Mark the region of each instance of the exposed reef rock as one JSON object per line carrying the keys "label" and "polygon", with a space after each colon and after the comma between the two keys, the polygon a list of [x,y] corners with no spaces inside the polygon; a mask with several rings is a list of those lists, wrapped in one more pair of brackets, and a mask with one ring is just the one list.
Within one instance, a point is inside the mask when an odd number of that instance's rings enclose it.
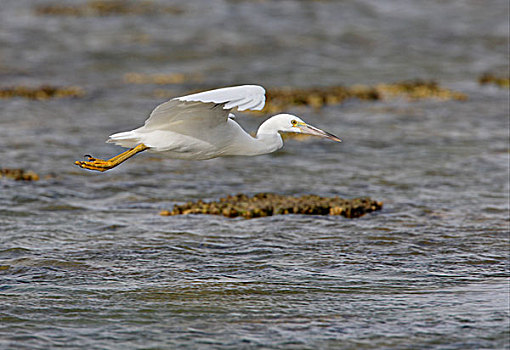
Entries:
{"label": "exposed reef rock", "polygon": [[0,168],[0,179],[5,178],[14,180],[19,181],[35,181],[39,180],[39,175],[32,171],[26,171],[22,169],[16,169]]}
{"label": "exposed reef rock", "polygon": [[478,80],[481,85],[485,85],[490,84],[499,86],[501,88],[510,88],[510,77],[498,76],[494,74],[490,73],[486,73],[482,75],[481,75]]}
{"label": "exposed reef rock", "polygon": [[407,81],[389,84],[378,84],[373,86],[363,85],[356,85],[349,87],[338,86],[315,88],[272,88],[267,90],[267,102],[263,112],[268,113],[272,113],[280,111],[292,106],[310,106],[316,108],[320,108],[326,105],[337,104],[349,99],[355,98],[360,100],[371,101],[382,100],[392,98],[403,97],[413,100],[424,99],[428,98],[442,100],[466,100],[467,96],[465,94],[441,87],[437,82],[429,81],[416,80],[414,81]]}
{"label": "exposed reef rock", "polygon": [[39,5],[35,7],[35,13],[39,15],[66,16],[74,16],[78,17],[85,16],[101,16],[124,15],[136,15],[169,14],[179,14],[184,12],[182,8],[175,6],[163,6],[151,1],[134,1],[112,0],[92,0],[82,4],[61,4],[55,3],[53,4]]}
{"label": "exposed reef rock", "polygon": [[0,87],[0,97],[5,99],[10,98],[21,97],[31,99],[40,100],[44,100],[54,98],[59,98],[70,97],[75,98],[84,96],[84,92],[82,88],[74,86],[68,87],[57,87],[49,85],[42,85],[38,87],[15,86],[7,87]]}
{"label": "exposed reef rock", "polygon": [[242,194],[220,198],[219,201],[211,202],[204,202],[200,200],[196,202],[191,202],[181,205],[175,205],[172,211],[164,210],[160,214],[164,216],[188,214],[201,214],[222,215],[228,217],[235,217],[254,218],[274,215],[293,214],[322,215],[341,215],[347,218],[356,218],[371,212],[382,209],[382,203],[368,198],[343,199],[338,197],[322,197],[315,195],[306,195],[299,197],[288,196],[269,193],[259,193],[252,197]]}
{"label": "exposed reef rock", "polygon": [[136,73],[132,72],[124,74],[124,82],[131,84],[154,84],[161,85],[182,84],[188,82],[198,82],[202,81],[202,76],[198,74],[170,73],[171,74],[150,74]]}

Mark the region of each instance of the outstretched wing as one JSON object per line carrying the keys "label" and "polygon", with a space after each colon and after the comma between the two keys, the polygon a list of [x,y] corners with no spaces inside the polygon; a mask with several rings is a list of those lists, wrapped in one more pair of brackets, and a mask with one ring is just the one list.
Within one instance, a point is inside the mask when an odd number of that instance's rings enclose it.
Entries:
{"label": "outstretched wing", "polygon": [[265,91],[263,87],[254,85],[243,85],[212,90],[175,98],[159,105],[152,111],[144,126],[145,129],[164,129],[182,132],[191,127],[199,126],[203,126],[211,127],[227,121],[231,109],[236,108],[240,111],[250,109],[255,110],[259,110],[263,108],[265,104]]}
{"label": "outstretched wing", "polygon": [[265,91],[263,87],[255,85],[244,85],[240,86],[229,87],[212,90],[176,98],[173,100],[201,102],[211,102],[217,104],[225,104],[223,108],[226,109],[231,109],[236,107],[240,111],[249,109],[256,110],[260,110],[264,107],[265,101]]}

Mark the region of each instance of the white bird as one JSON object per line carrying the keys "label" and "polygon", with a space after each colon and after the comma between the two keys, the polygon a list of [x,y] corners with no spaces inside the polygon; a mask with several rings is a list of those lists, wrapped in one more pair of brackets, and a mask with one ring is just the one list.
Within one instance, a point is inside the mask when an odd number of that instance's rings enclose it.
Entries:
{"label": "white bird", "polygon": [[234,120],[235,116],[229,112],[235,107],[239,111],[250,110],[261,110],[265,104],[265,91],[263,87],[254,85],[244,85],[217,89],[175,98],[159,105],[153,110],[143,126],[136,129],[111,135],[107,141],[131,149],[108,160],[103,160],[88,156],[88,161],[75,161],[76,165],[89,170],[106,171],[118,165],[138,153],[146,150],[165,153],[170,158],[194,160],[203,160],[217,157],[242,155],[253,156],[274,152],[284,146],[280,132],[290,132],[314,135],[341,142],[338,137],[307,124],[299,117],[289,114],[278,114],[268,119],[261,124],[255,137],[251,136]]}

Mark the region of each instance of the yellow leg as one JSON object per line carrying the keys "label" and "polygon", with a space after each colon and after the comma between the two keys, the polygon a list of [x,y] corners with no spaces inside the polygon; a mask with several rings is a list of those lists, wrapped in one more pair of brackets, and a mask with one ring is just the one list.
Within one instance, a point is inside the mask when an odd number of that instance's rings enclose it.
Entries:
{"label": "yellow leg", "polygon": [[77,161],[74,163],[82,168],[104,172],[105,171],[113,168],[140,152],[144,151],[150,147],[143,144],[140,144],[135,147],[128,150],[108,160],[97,159],[92,157],[88,157],[88,161]]}

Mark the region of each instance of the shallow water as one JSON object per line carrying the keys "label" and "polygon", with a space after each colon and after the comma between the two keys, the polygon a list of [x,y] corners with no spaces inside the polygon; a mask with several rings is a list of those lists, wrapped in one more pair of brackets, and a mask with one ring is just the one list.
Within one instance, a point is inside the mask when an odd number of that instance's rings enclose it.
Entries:
{"label": "shallow water", "polygon": [[[509,90],[477,84],[478,76],[487,71],[508,73],[508,3],[504,1],[483,2],[355,1],[173,1],[184,13],[98,17],[42,16],[34,12],[37,1],[2,0],[0,15],[0,86],[49,84],[84,88],[85,98],[35,101],[18,98],[0,101],[0,166],[35,170],[43,179],[32,183],[0,179],[0,348],[32,349],[65,348],[108,349],[212,348],[371,349],[496,349],[509,348]],[[250,158],[226,158],[200,162],[175,161],[144,153],[108,173],[98,174],[76,168],[72,163],[86,153],[108,158],[122,149],[103,142],[109,134],[140,126],[153,107],[164,100],[154,89],[176,96],[197,89],[252,82],[270,86],[317,86],[398,81],[411,78],[436,79],[442,85],[467,94],[468,101],[407,100],[403,98],[376,102],[351,101],[321,109],[295,108],[290,111],[344,139],[342,144],[313,139],[302,142],[291,140],[276,154]],[[211,200],[240,192],[250,194],[261,192],[351,197],[368,196],[384,202],[384,210],[357,219],[288,215],[247,220],[208,216],[159,217],[159,211],[190,200]],[[176,85],[126,84],[124,73],[198,74],[201,79]],[[262,118],[243,114],[237,118],[248,130],[255,130]]]}

